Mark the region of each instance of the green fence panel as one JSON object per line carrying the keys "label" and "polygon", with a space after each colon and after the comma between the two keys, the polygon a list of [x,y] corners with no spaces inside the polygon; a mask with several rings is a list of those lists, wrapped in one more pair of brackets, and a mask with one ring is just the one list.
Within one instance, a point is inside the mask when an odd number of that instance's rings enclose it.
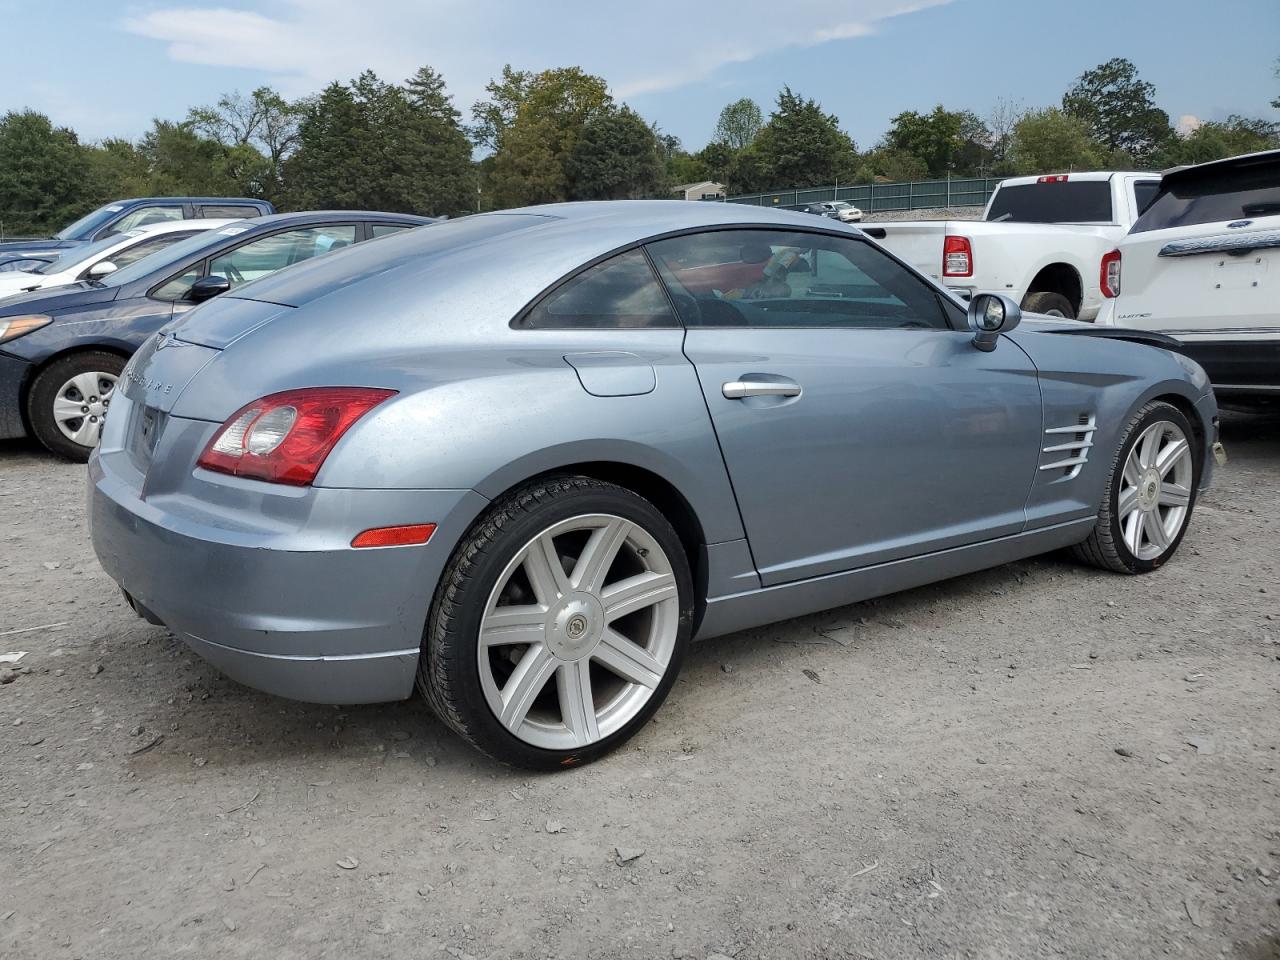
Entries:
{"label": "green fence panel", "polygon": [[725,200],[707,202],[730,202],[778,208],[792,208],[823,201],[840,200],[849,202],[869,213],[880,211],[903,211],[921,209],[985,205],[1001,179],[997,178],[952,178],[942,180],[829,186],[791,189],[729,197]]}

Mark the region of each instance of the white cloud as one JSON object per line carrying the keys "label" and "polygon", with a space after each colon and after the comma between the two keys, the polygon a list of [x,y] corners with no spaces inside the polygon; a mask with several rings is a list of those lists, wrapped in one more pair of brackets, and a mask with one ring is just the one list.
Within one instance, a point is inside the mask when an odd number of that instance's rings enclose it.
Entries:
{"label": "white cloud", "polygon": [[267,72],[287,95],[301,95],[370,67],[387,80],[402,79],[426,63],[443,73],[459,106],[465,110],[506,62],[526,70],[577,64],[608,79],[616,96],[625,97],[674,89],[711,78],[721,68],[787,48],[815,46],[837,39],[865,36],[889,18],[951,0],[738,0],[732,3],[665,0],[626,3],[571,0],[514,3],[489,0],[267,0],[260,12],[216,6],[162,6],[129,17],[123,24],[128,31],[165,43],[170,59],[196,64],[244,68]]}
{"label": "white cloud", "polygon": [[1202,121],[1194,115],[1187,114],[1179,117],[1176,125],[1176,131],[1181,135],[1185,137],[1193,133],[1202,125]]}

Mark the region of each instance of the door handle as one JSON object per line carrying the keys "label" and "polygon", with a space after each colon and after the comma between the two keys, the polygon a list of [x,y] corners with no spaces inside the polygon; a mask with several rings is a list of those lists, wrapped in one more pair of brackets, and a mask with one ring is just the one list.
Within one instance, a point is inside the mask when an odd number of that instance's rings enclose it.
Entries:
{"label": "door handle", "polygon": [[722,392],[724,397],[730,399],[742,399],[752,397],[774,396],[785,397],[795,397],[801,395],[801,388],[799,384],[785,381],[730,381],[722,384]]}

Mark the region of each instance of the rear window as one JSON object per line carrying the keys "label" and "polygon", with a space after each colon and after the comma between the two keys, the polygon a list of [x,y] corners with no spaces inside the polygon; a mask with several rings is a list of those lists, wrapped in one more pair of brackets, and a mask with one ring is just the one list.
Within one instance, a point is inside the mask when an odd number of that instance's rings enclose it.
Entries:
{"label": "rear window", "polygon": [[986,219],[991,222],[1064,223],[1114,223],[1111,199],[1111,186],[1109,180],[1088,180],[1003,186],[997,190]]}
{"label": "rear window", "polygon": [[1225,223],[1241,219],[1280,215],[1280,158],[1249,165],[1222,165],[1200,172],[1173,174],[1166,178],[1156,198],[1133,226],[1132,233],[1211,223]]}

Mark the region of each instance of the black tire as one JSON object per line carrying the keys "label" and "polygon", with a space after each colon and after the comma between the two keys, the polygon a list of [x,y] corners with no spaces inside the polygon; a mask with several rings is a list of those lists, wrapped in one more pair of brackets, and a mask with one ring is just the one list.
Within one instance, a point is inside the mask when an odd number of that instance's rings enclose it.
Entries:
{"label": "black tire", "polygon": [[60,388],[72,378],[85,373],[105,373],[114,378],[119,377],[127,361],[116,353],[98,350],[88,350],[62,357],[45,368],[36,376],[27,392],[25,410],[32,433],[40,443],[53,453],[72,462],[86,462],[93,448],[76,442],[64,434],[59,428],[54,416],[54,404]]}
{"label": "black tire", "polygon": [[1021,307],[1022,311],[1058,316],[1068,319],[1076,319],[1076,310],[1068,299],[1060,294],[1049,292],[1036,292],[1027,294],[1022,301]]}
{"label": "black tire", "polygon": [[[1148,573],[1164,565],[1176,552],[1189,526],[1194,510],[1202,469],[1203,450],[1189,420],[1179,409],[1164,401],[1156,401],[1146,405],[1134,415],[1125,429],[1118,451],[1111,465],[1096,525],[1089,538],[1070,549],[1076,558],[1090,565],[1113,572],[1132,575]],[[1159,421],[1171,422],[1181,430],[1191,446],[1193,480],[1186,514],[1178,534],[1161,554],[1151,559],[1141,559],[1130,550],[1123,537],[1118,509],[1124,464],[1144,431]]]}
{"label": "black tire", "polygon": [[[683,545],[665,517],[649,501],[618,485],[580,476],[561,476],[536,481],[498,500],[464,535],[442,575],[425,628],[416,684],[435,714],[468,743],[501,762],[536,770],[555,770],[589,763],[623,744],[647,722],[664,701],[677,676],[689,641],[693,616],[693,584]],[[642,526],[668,556],[678,590],[679,626],[674,650],[663,678],[637,715],[611,735],[575,750],[547,750],[519,739],[497,719],[484,697],[477,660],[478,635],[488,598],[507,565],[530,539],[553,524],[592,512],[612,514]]]}

